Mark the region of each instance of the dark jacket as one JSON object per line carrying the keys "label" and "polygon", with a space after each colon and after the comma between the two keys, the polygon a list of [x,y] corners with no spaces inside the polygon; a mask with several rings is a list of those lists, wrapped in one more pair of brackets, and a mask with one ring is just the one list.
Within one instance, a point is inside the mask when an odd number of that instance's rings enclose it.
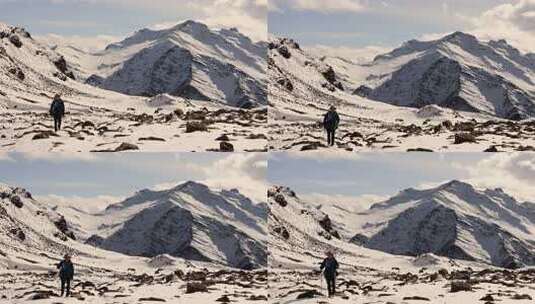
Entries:
{"label": "dark jacket", "polygon": [[74,267],[71,261],[62,260],[57,266],[57,267],[59,270],[59,275],[61,279],[67,280],[72,280],[74,275]]}
{"label": "dark jacket", "polygon": [[65,108],[63,100],[59,99],[54,99],[51,105],[50,110],[50,114],[55,117],[60,117],[64,116],[65,112]]}
{"label": "dark jacket", "polygon": [[339,266],[337,261],[333,256],[332,258],[328,257],[329,258],[325,258],[321,264],[320,269],[322,269],[325,277],[335,277],[337,273],[337,270]]}
{"label": "dark jacket", "polygon": [[323,122],[324,128],[329,131],[333,131],[337,129],[339,124],[340,120],[338,113],[336,111],[332,111],[330,110],[325,114]]}

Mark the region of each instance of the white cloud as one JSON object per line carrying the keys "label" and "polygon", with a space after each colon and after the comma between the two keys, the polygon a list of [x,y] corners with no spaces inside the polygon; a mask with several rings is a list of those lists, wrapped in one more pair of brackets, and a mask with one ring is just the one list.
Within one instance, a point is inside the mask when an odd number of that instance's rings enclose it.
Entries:
{"label": "white cloud", "polygon": [[481,38],[489,40],[505,39],[511,44],[525,52],[531,52],[535,51],[535,0],[521,0],[514,3],[500,5],[485,12],[478,18],[473,21],[475,27],[471,32]]}
{"label": "white cloud", "polygon": [[98,160],[100,158],[94,153],[80,153],[60,152],[56,152],[52,153],[48,151],[33,150],[35,151],[17,152],[10,153],[10,156],[19,159],[19,158],[23,161],[43,161],[55,163],[69,162],[74,161],[79,161],[90,162]]}
{"label": "white cloud", "polygon": [[310,151],[305,153],[301,152],[281,152],[271,153],[270,158],[276,161],[280,156],[284,156],[285,158],[299,160],[305,160],[319,162],[340,161],[338,160],[353,161],[361,161],[361,155],[353,152],[344,151],[340,151],[339,150],[326,152],[322,151]]}
{"label": "white cloud", "polygon": [[261,153],[242,153],[238,154],[233,154],[216,162],[213,166],[205,168],[206,179],[202,181],[211,187],[225,189],[236,188],[242,193],[252,198],[257,201],[264,202],[267,198],[267,191],[268,187],[267,178],[267,156]]}
{"label": "white cloud", "polygon": [[535,189],[534,185],[535,175],[535,153],[499,153],[491,156],[478,162],[478,163],[470,167],[463,166],[463,168],[469,172],[470,176],[467,181],[478,187],[487,188],[502,188],[508,193],[517,199],[528,201],[535,201]]}
{"label": "white cloud", "polygon": [[[266,178],[267,170],[267,156],[261,153],[235,153],[216,161],[210,165],[203,164],[199,165],[192,163],[188,164],[188,169],[202,177],[195,179],[195,181],[205,184],[210,187],[216,189],[229,189],[236,188],[243,194],[253,199],[258,202],[264,202],[267,198],[267,192],[268,186]],[[170,181],[153,186],[152,189],[159,190],[168,189],[186,181]]]}
{"label": "white cloud", "polygon": [[75,208],[82,211],[87,213],[92,214],[99,212],[103,210],[110,205],[124,200],[124,197],[116,196],[103,195],[91,197],[69,196],[63,196],[53,194],[49,195],[42,195],[34,197],[39,201],[49,204],[51,206],[57,206],[61,208]]}
{"label": "white cloud", "polygon": [[345,12],[360,12],[366,8],[361,0],[331,0],[327,1],[321,0],[271,0],[270,3],[270,11],[280,12],[284,11],[285,8],[289,8],[294,10],[313,11],[322,13]]}
{"label": "white cloud", "polygon": [[334,194],[315,193],[311,193],[303,194],[297,193],[297,195],[305,201],[311,203],[315,205],[332,206],[336,206],[341,207],[349,211],[354,212],[360,212],[369,209],[373,204],[381,202],[389,198],[387,196],[383,196],[371,194],[366,194],[357,196]]}
{"label": "white cloud", "polygon": [[[149,27],[162,29],[175,25],[187,18],[202,22],[213,28],[228,28],[235,27],[255,41],[267,40],[267,22],[268,0],[198,0],[194,1],[188,0],[153,0],[149,1],[143,0],[48,0],[51,4],[58,5],[66,3],[84,3],[102,7],[104,3],[108,6],[113,6],[119,9],[130,8],[142,9],[148,13],[164,15],[168,15],[173,12],[182,17],[182,20],[163,20]],[[83,22],[68,20],[47,20],[43,19],[41,23],[57,27],[82,27],[86,28],[91,27],[103,28],[101,23]],[[117,37],[104,36],[92,37],[68,36],[64,39],[72,41],[74,45],[87,49],[91,40],[102,46],[105,41],[113,40]],[[148,26],[139,23],[139,29]]]}
{"label": "white cloud", "polygon": [[103,50],[107,45],[121,40],[125,37],[105,35],[91,36],[83,36],[75,35],[65,36],[54,34],[46,34],[48,35],[37,36],[36,39],[51,46],[57,45],[61,45],[63,46],[67,45],[72,46],[87,52],[93,52]]}
{"label": "white cloud", "polygon": [[389,52],[392,48],[377,46],[369,46],[361,48],[355,48],[343,46],[312,45],[314,46],[308,46],[307,49],[313,54],[321,56],[339,57],[350,60],[354,62],[359,63],[368,62],[374,59],[377,55],[382,54]]}

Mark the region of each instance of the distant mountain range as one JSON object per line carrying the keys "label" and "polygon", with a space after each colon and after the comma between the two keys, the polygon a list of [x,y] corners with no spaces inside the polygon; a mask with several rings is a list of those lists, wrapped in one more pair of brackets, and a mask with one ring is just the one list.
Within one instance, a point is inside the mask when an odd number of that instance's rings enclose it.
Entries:
{"label": "distant mountain range", "polygon": [[[142,29],[122,41],[109,45],[105,50],[95,53],[88,53],[69,45],[53,44],[44,38],[35,39],[24,29],[0,23],[0,84],[2,91],[0,98],[1,107],[11,106],[1,100],[2,96],[26,94],[24,98],[34,100],[60,92],[69,95],[99,96],[104,94],[108,98],[117,98],[118,94],[113,95],[111,91],[129,95],[150,97],[166,93],[176,96],[197,100],[210,101],[240,108],[249,108],[267,105],[266,66],[267,43],[263,42],[254,42],[236,29],[211,30],[204,24],[193,21],[186,21],[171,28],[163,30]],[[97,92],[90,86],[104,89]]]}
{"label": "distant mountain range", "polygon": [[[506,268],[516,268],[535,265],[535,210],[531,203],[520,203],[500,189],[492,189],[478,190],[471,185],[460,181],[453,181],[427,190],[408,189],[385,201],[372,206],[368,211],[357,213],[345,210],[342,216],[333,214],[320,206],[304,202],[291,190],[283,187],[273,188],[269,200],[272,213],[270,220],[270,235],[284,243],[309,251],[313,248],[343,247],[338,240],[391,254],[414,256],[430,253],[455,259],[475,261]],[[344,236],[346,231],[353,231],[354,235],[348,238]]]}
{"label": "distant mountain range", "polygon": [[[4,185],[0,186],[0,238],[2,244],[10,244],[10,251],[22,251],[56,253],[69,252],[75,242],[84,243],[110,251],[134,256],[153,257],[165,254],[189,260],[209,262],[220,265],[244,269],[255,269],[267,266],[266,226],[267,210],[264,204],[252,201],[234,189],[230,190],[215,191],[202,184],[194,182],[186,182],[168,190],[162,191],[143,190],[123,201],[109,206],[106,210],[98,214],[87,214],[79,210],[74,206],[68,208],[65,216],[61,215],[55,206],[51,206],[33,199],[30,193],[23,189]],[[95,233],[86,238],[90,227],[97,227]],[[91,252],[80,252],[89,256]]]}
{"label": "distant mountain range", "polygon": [[189,20],[168,29],[160,30],[142,29],[118,43],[108,45],[105,50],[91,55],[75,49],[63,48],[69,61],[73,63],[87,83],[105,89],[136,96],[153,96],[164,93],[200,100],[213,100],[234,106],[247,108],[267,104],[265,78],[267,49],[265,42],[255,42],[235,29],[212,30],[204,24]]}
{"label": "distant mountain range", "polygon": [[[343,92],[394,105],[419,108],[432,104],[461,111],[476,112],[513,120],[519,120],[535,116],[535,57],[533,53],[523,54],[503,40],[498,41],[482,42],[474,36],[460,32],[456,32],[434,41],[422,41],[412,40],[386,54],[379,55],[371,63],[356,63],[349,58],[317,57],[300,48],[298,43],[290,39],[272,38],[270,54],[270,81],[277,87],[289,90],[290,84],[297,87],[302,84],[310,88],[318,99],[328,99],[327,95],[337,92]],[[303,92],[303,98],[310,99],[309,93]],[[298,94],[292,87],[291,94]]]}

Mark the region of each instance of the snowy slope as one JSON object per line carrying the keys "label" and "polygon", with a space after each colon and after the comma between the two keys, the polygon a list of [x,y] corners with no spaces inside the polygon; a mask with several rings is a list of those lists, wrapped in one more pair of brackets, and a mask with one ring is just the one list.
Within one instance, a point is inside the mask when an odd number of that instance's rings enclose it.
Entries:
{"label": "snowy slope", "polygon": [[[368,212],[353,212],[349,207],[342,211],[337,205],[326,208],[317,206],[301,199],[295,192],[285,187],[275,186],[268,191],[270,214],[268,223],[270,236],[269,244],[270,286],[270,294],[275,303],[410,303],[420,301],[435,303],[475,303],[483,298],[496,300],[505,303],[529,303],[535,295],[532,284],[535,273],[532,268],[523,268],[519,270],[504,270],[481,262],[443,257],[428,253],[415,256],[395,255],[379,250],[366,248],[340,233],[340,238],[333,237],[334,231],[364,230],[379,226],[374,223],[380,221],[387,222],[389,214],[388,208],[379,211],[379,207],[387,204],[378,204]],[[340,266],[337,278],[337,292],[334,298],[327,298],[325,283],[319,270],[318,264],[324,257],[324,253],[327,249],[334,251]],[[498,190],[488,190],[484,192],[509,208],[514,209],[512,199]],[[451,187],[470,187],[458,182],[453,182],[441,187],[445,189]],[[399,200],[394,198],[386,202],[390,205],[404,204]],[[319,222],[327,217],[331,220],[329,226]],[[432,191],[421,191],[421,196],[429,195]],[[403,232],[406,227],[396,227]],[[415,197],[415,189],[409,197]],[[491,236],[495,231],[486,234]],[[395,239],[390,242],[396,244]]]}
{"label": "snowy slope", "polygon": [[[6,185],[0,184],[0,241],[3,245],[3,251],[38,252],[43,251],[52,254],[61,254],[70,251],[70,247],[76,238],[73,232],[69,227],[64,217],[46,206],[39,203],[33,199],[31,193],[22,188],[12,187]],[[16,260],[12,260],[8,263],[16,263]]]}
{"label": "snowy slope", "polygon": [[241,194],[236,190],[215,191],[200,183],[188,182],[165,191],[144,190],[121,202],[110,206],[101,214],[96,215],[100,225],[95,235],[89,238],[87,242],[105,249],[131,255],[153,257],[163,253],[192,260],[208,261],[242,269],[258,268],[266,265],[265,223],[267,214],[264,208]]}
{"label": "snowy slope", "polygon": [[[254,256],[243,257],[249,248],[257,248],[255,242],[261,242],[266,233],[260,231],[266,220],[256,222],[256,217],[265,217],[265,209],[233,190],[211,191],[203,185],[188,182],[166,192],[176,192],[175,204],[183,206],[184,210],[190,210],[193,215],[207,218],[197,221],[194,233],[202,233],[203,229],[222,229],[222,231],[206,231],[209,235],[220,238],[212,241],[233,252],[217,252],[221,254],[227,253],[230,258],[212,262],[206,262],[177,258],[167,254],[160,254],[150,257],[132,256],[99,248],[91,244],[83,244],[88,232],[99,229],[106,230],[104,216],[128,217],[133,208],[140,207],[139,216],[145,216],[152,211],[155,216],[161,215],[143,203],[145,199],[163,199],[164,192],[141,191],[138,195],[112,206],[103,214],[90,214],[82,212],[74,206],[70,208],[51,205],[32,198],[31,193],[21,188],[0,184],[0,286],[0,303],[55,303],[64,302],[59,297],[59,282],[56,265],[65,253],[72,254],[75,271],[71,297],[67,303],[117,303],[118,299],[122,302],[140,303],[144,302],[201,303],[212,302],[226,297],[240,303],[267,300],[266,289],[267,272],[263,269],[249,271],[226,266],[233,263],[242,268],[256,268],[266,257],[265,246],[256,261]],[[154,238],[152,244],[166,244],[183,235],[181,230],[163,231],[174,227],[178,218],[170,216],[160,218],[159,227],[152,231],[165,233],[145,235]],[[213,254],[210,244],[197,244],[205,255]],[[259,237],[254,240],[244,237],[245,233]],[[140,239],[138,234],[137,241],[141,244],[147,243],[147,239]],[[144,222],[137,228],[145,228],[149,222]],[[170,208],[169,215],[180,210]],[[208,219],[217,215],[220,221]],[[195,237],[200,242],[211,240]],[[236,239],[244,243],[238,248]],[[164,202],[160,201],[162,208],[168,208]]]}
{"label": "snowy slope", "polygon": [[485,113],[508,119],[518,120],[535,116],[535,63],[530,56],[522,54],[504,40],[485,42],[480,41],[474,36],[460,32],[456,32],[434,41],[423,41],[412,40],[389,53],[377,56],[372,63],[365,66],[367,72],[366,78],[359,78],[363,87],[357,93],[372,99],[403,106],[420,107],[431,104],[435,104],[458,110]]}
{"label": "snowy slope", "polygon": [[417,255],[425,253],[433,253],[452,258],[478,261],[506,268],[515,268],[527,265],[535,265],[535,218],[526,207],[500,189],[478,190],[468,184],[456,180],[428,190],[408,189],[382,203],[376,204],[367,212],[361,216],[367,219],[354,241],[367,247],[395,254],[410,255]]}
{"label": "snowy slope", "polygon": [[68,58],[77,68],[79,75],[88,83],[105,89],[138,96],[152,96],[164,93],[195,99],[215,101],[238,107],[251,107],[267,104],[265,83],[266,49],[265,43],[259,42],[255,43],[235,29],[210,30],[205,24],[189,20],[168,29],[160,30],[142,29],[120,42],[109,45],[105,50],[94,54],[88,54],[80,50],[64,48]]}
{"label": "snowy slope", "polygon": [[[324,149],[344,151],[368,151],[372,150],[403,151],[517,151],[535,150],[535,136],[532,119],[513,121],[505,118],[515,119],[526,118],[532,107],[525,97],[532,94],[531,81],[533,74],[530,64],[532,57],[502,50],[498,52],[495,47],[485,46],[482,59],[455,45],[460,43],[476,50],[481,43],[469,36],[458,33],[441,42],[409,43],[412,47],[404,53],[396,49],[387,55],[378,56],[373,63],[364,64],[337,57],[328,57],[309,52],[292,39],[271,37],[268,52],[269,118],[270,140],[271,149],[306,151]],[[341,119],[334,147],[326,147],[326,136],[321,124],[323,116],[332,104],[336,106]],[[427,101],[419,104],[410,104],[415,100],[407,97],[415,92],[419,96],[452,96],[450,90],[457,83],[462,83],[468,89],[459,91],[461,98],[449,98],[454,104]],[[445,73],[453,63],[462,60],[477,72],[461,72],[463,79],[455,81],[458,69]],[[372,95],[381,89],[398,90],[391,94],[405,103],[397,103],[390,100],[374,99]],[[475,89],[467,96],[470,87],[476,80],[481,81],[482,94],[489,98],[481,98]],[[444,63],[433,69],[423,69],[435,62]],[[515,71],[516,78],[508,76],[505,69]],[[494,95],[500,97],[507,96],[508,101],[491,99]],[[398,84],[389,84],[395,81],[394,74],[400,76]],[[427,78],[423,80],[416,76],[425,73]],[[478,71],[484,71],[489,78],[484,78]],[[463,37],[476,44],[475,46],[464,41]],[[500,64],[504,65],[501,70],[495,67]],[[421,49],[429,48],[428,54]],[[488,84],[492,89],[484,89]],[[487,63],[495,68],[486,67]],[[512,89],[511,83],[518,88]]]}
{"label": "snowy slope", "polygon": [[[0,23],[0,146],[2,150],[31,152],[40,151],[59,152],[122,151],[126,150],[159,151],[220,151],[223,140],[227,151],[262,151],[266,149],[265,129],[267,112],[264,106],[250,110],[237,108],[237,104],[185,98],[163,94],[149,97],[133,96],[98,88],[83,82],[93,68],[97,71],[99,59],[72,47],[49,47],[46,42],[34,40],[26,30]],[[241,57],[233,54],[230,50],[244,49],[250,61],[260,60],[255,52],[262,49],[262,43],[247,45],[247,39],[234,31],[221,30],[218,34],[229,38],[225,45],[229,47],[225,56],[231,61]],[[53,122],[48,112],[52,98],[57,93],[61,93],[66,107],[66,115],[63,120],[63,130],[54,133]],[[261,79],[260,67],[248,68],[247,64],[237,64],[240,70],[256,79]],[[197,53],[212,59],[206,47],[196,43]],[[150,84],[149,79],[142,73],[135,73],[138,83]],[[126,54],[118,50],[117,58],[110,55],[109,60],[119,60]],[[158,85],[169,85],[159,80],[165,79],[174,82],[172,78],[165,77],[154,81]],[[249,76],[239,79],[249,83]],[[233,98],[247,90],[237,91]],[[214,37],[208,35],[206,43]],[[162,40],[162,45],[170,45]],[[208,91],[212,86],[206,85]],[[235,66],[229,63],[226,67]]]}

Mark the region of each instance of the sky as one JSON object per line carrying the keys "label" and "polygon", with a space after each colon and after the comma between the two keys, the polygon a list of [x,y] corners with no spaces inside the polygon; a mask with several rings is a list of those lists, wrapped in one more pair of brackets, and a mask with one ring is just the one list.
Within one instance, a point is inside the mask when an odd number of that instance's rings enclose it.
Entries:
{"label": "sky", "polygon": [[236,27],[242,32],[247,34],[254,40],[265,40],[267,32],[267,0],[140,0],[0,0],[0,21],[6,23],[24,27],[35,36],[46,36],[53,34],[56,39],[60,36],[66,40],[86,49],[93,45],[101,47],[112,41],[118,40],[142,28],[148,27],[153,28],[169,27],[185,20],[191,19],[203,22],[212,27]]}
{"label": "sky", "polygon": [[324,52],[328,51],[345,57],[360,56],[363,51],[384,51],[394,48],[411,39],[434,39],[455,31],[462,31],[474,34],[483,40],[496,39],[507,39],[511,44],[525,52],[531,51],[535,52],[535,0],[371,0],[271,0],[268,17],[270,34],[294,38],[304,46],[321,48]]}
{"label": "sky", "polygon": [[110,203],[116,203],[142,189],[153,189],[158,190],[169,189],[183,182],[192,180],[203,183],[215,189],[236,189],[260,203],[266,200],[267,184],[266,180],[267,156],[263,154],[247,153],[220,154],[214,153],[127,153],[118,155],[110,154],[87,154],[81,153],[68,155],[55,153],[37,154],[18,154],[4,154],[0,159],[0,183],[26,188],[33,196],[48,202],[67,203],[77,205],[83,209],[94,211]]}
{"label": "sky", "polygon": [[476,153],[363,153],[348,156],[321,154],[294,154],[275,153],[269,160],[268,180],[270,184],[287,186],[294,190],[299,196],[316,203],[343,202],[351,205],[360,204],[361,209],[367,208],[370,204],[379,202],[388,198],[407,188],[427,189],[453,180],[467,181],[478,188],[502,188],[508,193],[519,200],[535,202],[535,153],[510,153],[498,154]]}

